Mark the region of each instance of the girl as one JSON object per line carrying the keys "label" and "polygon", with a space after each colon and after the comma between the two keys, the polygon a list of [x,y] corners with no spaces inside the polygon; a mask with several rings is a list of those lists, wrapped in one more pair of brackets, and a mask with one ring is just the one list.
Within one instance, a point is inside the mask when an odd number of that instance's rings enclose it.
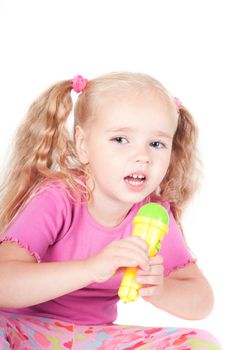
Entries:
{"label": "girl", "polygon": [[[108,74],[89,81],[79,76],[73,79],[57,83],[40,96],[32,105],[24,122],[18,132],[9,171],[2,187],[0,226],[1,235],[0,256],[0,343],[2,349],[168,349],[221,349],[212,335],[202,330],[120,326],[113,323],[117,316],[117,294],[124,268],[130,266],[137,266],[137,281],[143,285],[139,294],[150,304],[182,318],[195,320],[206,317],[212,309],[213,295],[211,288],[188,250],[182,233],[180,221],[183,208],[194,193],[197,181],[196,127],[190,114],[183,105],[168,92],[158,81],[147,75],[121,72]],[[132,221],[140,206],[151,201],[160,202],[169,212],[170,219],[169,232],[165,238],[159,255],[148,259],[146,242],[137,237],[131,237]],[[66,127],[66,122],[72,108],[71,89],[80,94],[74,109],[74,129],[71,138]]]}

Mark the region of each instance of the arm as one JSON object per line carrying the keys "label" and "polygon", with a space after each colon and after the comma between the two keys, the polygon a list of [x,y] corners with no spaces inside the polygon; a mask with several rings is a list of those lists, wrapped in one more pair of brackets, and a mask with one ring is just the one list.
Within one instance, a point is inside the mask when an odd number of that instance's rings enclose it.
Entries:
{"label": "arm", "polygon": [[112,278],[119,269],[125,266],[139,266],[144,269],[148,268],[147,249],[146,243],[138,237],[130,237],[125,239],[112,242],[97,254],[84,260],[75,260],[63,262],[59,262],[37,263],[35,258],[25,249],[12,242],[3,242],[0,246],[0,307],[9,308],[17,308],[30,306],[44,302],[85,287],[90,284],[95,282],[100,283]]}
{"label": "arm", "polygon": [[212,290],[208,282],[199,269],[196,264],[190,264],[185,267],[171,273],[168,277],[164,278],[163,291],[162,296],[158,299],[154,298],[151,302],[154,305],[179,317],[192,320],[205,318],[211,311],[213,306],[213,301],[214,299]]}
{"label": "arm", "polygon": [[[145,300],[157,307],[174,315],[185,319],[194,320],[205,318],[210,312],[213,306],[213,292],[208,282],[201,272],[197,265],[193,263],[189,264],[186,266],[170,273],[168,277],[162,277],[162,258],[157,256],[156,262],[153,266],[154,269],[151,276],[147,280],[148,287],[142,289],[148,293],[143,296]],[[153,276],[153,283],[149,283],[152,281]]]}
{"label": "arm", "polygon": [[37,263],[35,258],[29,254],[27,250],[18,246],[17,244],[8,242],[3,242],[0,246],[0,307],[12,308],[17,307],[26,307],[35,304],[41,303],[61,296],[65,294],[84,287],[92,282],[88,268],[84,260],[63,262],[45,263]]}

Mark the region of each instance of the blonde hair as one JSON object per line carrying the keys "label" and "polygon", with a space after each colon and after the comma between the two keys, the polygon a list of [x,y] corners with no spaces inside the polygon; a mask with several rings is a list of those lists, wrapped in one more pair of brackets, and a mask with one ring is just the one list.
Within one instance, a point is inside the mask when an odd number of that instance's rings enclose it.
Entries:
{"label": "blonde hair", "polygon": [[198,161],[196,145],[197,137],[197,128],[191,115],[184,106],[180,106],[177,110],[173,96],[155,79],[146,74],[126,72],[113,72],[89,81],[85,89],[78,97],[74,111],[74,127],[73,136],[69,134],[66,123],[73,106],[71,95],[72,87],[72,80],[62,81],[52,86],[39,97],[31,106],[25,119],[16,134],[14,146],[7,173],[0,189],[0,205],[1,209],[0,218],[0,233],[6,228],[15,216],[25,205],[30,198],[43,184],[61,180],[70,196],[76,200],[80,200],[83,193],[86,201],[91,198],[92,189],[87,187],[85,179],[89,176],[84,165],[80,163],[76,150],[74,134],[76,126],[89,125],[95,113],[96,109],[108,95],[112,96],[112,92],[122,93],[126,91],[130,93],[140,93],[148,91],[155,91],[162,95],[179,114],[178,125],[173,142],[173,148],[170,165],[165,177],[160,185],[159,194],[161,198],[170,202],[175,218],[179,221],[183,208],[195,192],[198,181]]}

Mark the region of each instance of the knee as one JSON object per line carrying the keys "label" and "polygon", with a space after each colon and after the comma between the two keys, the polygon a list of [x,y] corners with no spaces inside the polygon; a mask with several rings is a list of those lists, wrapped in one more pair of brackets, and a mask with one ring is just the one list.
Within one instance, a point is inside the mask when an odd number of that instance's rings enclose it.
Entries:
{"label": "knee", "polygon": [[205,330],[198,329],[194,331],[196,331],[196,335],[192,338],[188,339],[192,347],[191,348],[195,349],[196,347],[197,346],[205,350],[222,350],[222,348],[219,342],[213,334]]}

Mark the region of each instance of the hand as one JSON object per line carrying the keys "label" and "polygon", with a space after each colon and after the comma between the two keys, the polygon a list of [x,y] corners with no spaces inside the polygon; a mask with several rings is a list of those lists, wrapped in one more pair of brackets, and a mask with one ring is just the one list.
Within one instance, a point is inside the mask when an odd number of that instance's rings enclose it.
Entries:
{"label": "hand", "polygon": [[163,274],[164,270],[163,265],[163,259],[161,255],[157,255],[154,257],[150,257],[149,260],[149,269],[148,271],[144,271],[140,269],[137,270],[137,275],[135,279],[136,283],[142,284],[142,288],[139,290],[139,294],[143,297],[144,300],[149,301],[155,296],[158,297],[162,294],[163,282],[164,278]]}
{"label": "hand", "polygon": [[135,236],[130,236],[130,237],[120,240],[112,242],[98,253],[98,254],[87,259],[86,262],[91,275],[91,278],[93,281],[98,283],[103,282],[111,278],[124,267],[139,267],[143,270],[149,270],[148,248],[147,244],[144,240],[139,237]]}

